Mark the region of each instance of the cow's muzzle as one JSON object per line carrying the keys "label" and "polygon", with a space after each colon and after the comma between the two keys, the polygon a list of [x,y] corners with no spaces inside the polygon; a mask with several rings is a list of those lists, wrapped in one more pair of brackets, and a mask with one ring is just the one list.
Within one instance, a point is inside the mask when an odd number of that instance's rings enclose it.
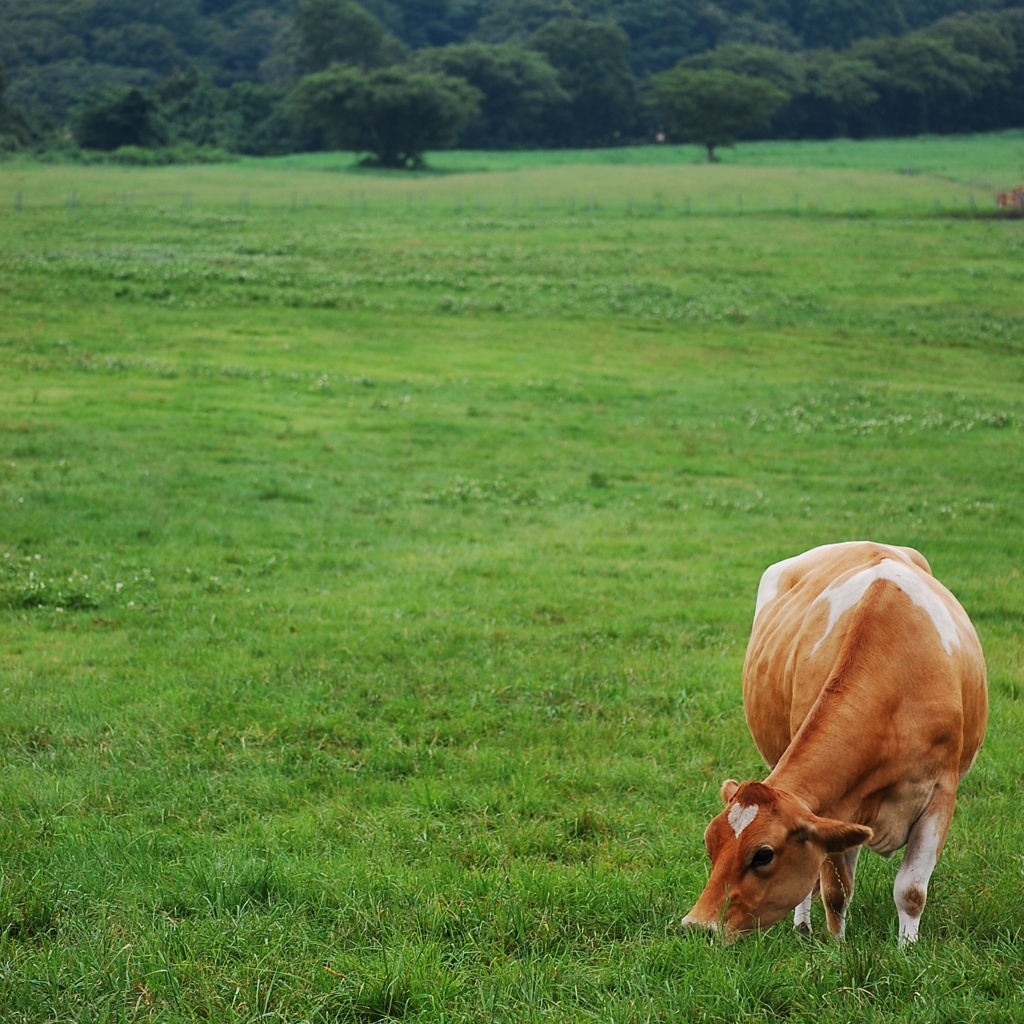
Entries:
{"label": "cow's muzzle", "polygon": [[681,920],[681,927],[684,932],[691,933],[704,933],[709,939],[715,936],[719,931],[719,927],[717,921],[703,921],[695,918],[688,914]]}

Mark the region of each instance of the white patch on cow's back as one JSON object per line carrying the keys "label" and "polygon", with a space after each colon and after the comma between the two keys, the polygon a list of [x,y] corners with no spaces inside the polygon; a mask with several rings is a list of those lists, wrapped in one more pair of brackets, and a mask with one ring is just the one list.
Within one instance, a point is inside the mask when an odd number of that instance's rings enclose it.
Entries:
{"label": "white patch on cow's back", "polygon": [[783,574],[798,561],[821,552],[854,543],[862,542],[842,542],[822,545],[778,562],[768,567],[762,575],[757,593],[754,617],[755,621],[763,607],[777,596],[779,582]]}
{"label": "white patch on cow's back", "polygon": [[734,804],[730,810],[728,816],[728,820],[733,829],[736,838],[738,838],[742,832],[755,818],[759,809],[759,805],[742,806],[738,804]]}
{"label": "white patch on cow's back", "polygon": [[884,559],[876,565],[861,571],[838,585],[831,584],[815,601],[827,600],[829,604],[829,620],[824,634],[811,650],[816,651],[845,612],[855,606],[874,582],[884,579],[894,583],[919,607],[923,608],[932,620],[947,655],[952,655],[952,646],[961,647],[960,638],[953,618],[945,604],[917,571],[902,563],[891,559]]}

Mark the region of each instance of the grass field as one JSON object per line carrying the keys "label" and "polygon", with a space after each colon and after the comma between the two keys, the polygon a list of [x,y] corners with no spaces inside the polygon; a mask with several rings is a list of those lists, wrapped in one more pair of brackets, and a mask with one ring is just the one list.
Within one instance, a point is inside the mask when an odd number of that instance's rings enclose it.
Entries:
{"label": "grass field", "polygon": [[[402,177],[329,173],[324,158],[147,170],[0,165],[0,1018],[5,1021],[1016,1021],[1024,1017],[1024,828],[1020,813],[1024,677],[1021,477],[1024,419],[1024,238],[1021,223],[947,216],[972,181],[1017,184],[1020,135],[979,140],[977,164],[961,151],[955,176],[898,173],[910,143],[852,145],[844,167],[792,145],[790,166],[590,165],[452,155],[474,172]],[[845,946],[826,942],[820,906],[810,941],[783,925],[730,949],[680,935],[677,925],[707,878],[702,836],[724,777],[764,777],[741,713],[739,674],[759,573],[769,562],[824,541],[865,537],[919,547],[972,615],[987,653],[992,706],[987,744],[965,783],[915,949],[897,949],[892,862],[863,857]],[[800,185],[800,216],[784,204]]]}
{"label": "grass field", "polygon": [[245,159],[231,165],[142,168],[91,167],[7,163],[0,172],[0,209],[69,206],[79,210],[99,206],[110,212],[160,208],[230,212],[329,213],[341,224],[384,214],[420,224],[423,220],[486,216],[546,222],[555,217],[685,216],[793,213],[863,217],[875,214],[926,217],[993,211],[995,194],[1024,180],[1024,130],[980,136],[808,143],[753,142],[722,150],[723,164],[709,167],[702,148],[682,146],[625,147],[613,150],[514,152],[441,152],[429,156],[429,170],[422,173],[365,171],[347,153],[303,154],[271,159]]}

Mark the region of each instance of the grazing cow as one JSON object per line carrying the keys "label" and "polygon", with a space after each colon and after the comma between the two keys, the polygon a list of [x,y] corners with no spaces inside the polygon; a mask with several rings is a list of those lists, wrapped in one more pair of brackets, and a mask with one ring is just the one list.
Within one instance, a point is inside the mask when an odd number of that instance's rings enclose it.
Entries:
{"label": "grazing cow", "polygon": [[743,672],[744,708],[750,732],[771,772],[764,782],[727,780],[720,791],[725,808],[708,826],[704,839],[712,864],[710,879],[695,906],[683,920],[684,927],[721,930],[728,941],[773,924],[795,908],[795,927],[809,932],[811,898],[820,890],[830,933],[842,939],[861,845],[887,858],[906,845],[894,888],[901,944],[916,940],[930,877],[947,835],[959,781],[973,764],[983,740],[987,721],[986,671],[978,636],[959,602],[932,575],[927,561],[915,549],[865,542],[824,545],[771,566],[762,574]]}

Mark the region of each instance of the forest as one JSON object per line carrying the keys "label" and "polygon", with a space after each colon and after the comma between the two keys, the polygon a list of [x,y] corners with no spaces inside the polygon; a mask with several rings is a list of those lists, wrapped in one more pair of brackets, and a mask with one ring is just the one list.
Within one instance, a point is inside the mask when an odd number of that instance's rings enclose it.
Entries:
{"label": "forest", "polygon": [[[754,78],[761,88],[760,114],[739,120],[721,137],[831,138],[980,131],[1024,125],[1024,8],[977,0],[728,0],[369,0],[140,0],[0,0],[0,152],[72,150],[155,152],[183,151],[266,155],[333,148],[375,151],[385,164],[413,164],[424,149],[450,146],[490,149],[600,146],[676,139],[706,142],[665,96],[693,90],[703,79],[730,94]],[[381,124],[403,143],[379,139]]]}

